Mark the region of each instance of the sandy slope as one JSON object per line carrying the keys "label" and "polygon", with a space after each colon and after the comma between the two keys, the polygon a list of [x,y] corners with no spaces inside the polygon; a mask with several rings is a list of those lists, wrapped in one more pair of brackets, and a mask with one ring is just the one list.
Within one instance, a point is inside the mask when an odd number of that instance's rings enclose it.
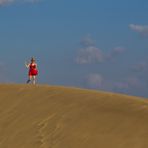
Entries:
{"label": "sandy slope", "polygon": [[123,95],[99,92],[95,91],[77,89],[60,87],[41,86],[23,85],[14,85],[0,85],[0,148],[148,148],[148,103],[142,99]]}

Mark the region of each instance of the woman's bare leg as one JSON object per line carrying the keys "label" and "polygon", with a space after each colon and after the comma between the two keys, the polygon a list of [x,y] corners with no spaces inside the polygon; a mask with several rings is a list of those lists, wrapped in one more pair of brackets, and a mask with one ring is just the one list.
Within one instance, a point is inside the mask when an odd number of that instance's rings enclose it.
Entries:
{"label": "woman's bare leg", "polygon": [[25,83],[29,83],[31,81],[32,77],[33,76],[29,76],[27,82]]}
{"label": "woman's bare leg", "polygon": [[33,84],[36,84],[36,76],[33,76]]}

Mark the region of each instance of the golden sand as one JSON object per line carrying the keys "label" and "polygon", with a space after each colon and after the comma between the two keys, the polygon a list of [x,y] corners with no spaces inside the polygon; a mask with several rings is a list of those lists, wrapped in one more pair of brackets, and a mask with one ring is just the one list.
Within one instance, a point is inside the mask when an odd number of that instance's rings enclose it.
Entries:
{"label": "golden sand", "polygon": [[63,87],[43,85],[31,86],[33,85],[27,85],[1,84],[0,87],[0,148],[148,148],[148,102],[142,98],[135,97],[118,94],[108,93],[97,91]]}

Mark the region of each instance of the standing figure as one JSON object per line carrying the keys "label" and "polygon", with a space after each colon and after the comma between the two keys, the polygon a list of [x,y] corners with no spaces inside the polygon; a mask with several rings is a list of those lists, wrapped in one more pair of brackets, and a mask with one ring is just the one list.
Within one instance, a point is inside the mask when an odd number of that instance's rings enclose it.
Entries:
{"label": "standing figure", "polygon": [[28,63],[25,63],[25,65],[28,69],[29,67],[28,78],[28,79],[26,83],[28,83],[32,81],[33,84],[36,84],[36,77],[38,74],[37,65],[34,58],[32,56],[31,61],[28,65]]}

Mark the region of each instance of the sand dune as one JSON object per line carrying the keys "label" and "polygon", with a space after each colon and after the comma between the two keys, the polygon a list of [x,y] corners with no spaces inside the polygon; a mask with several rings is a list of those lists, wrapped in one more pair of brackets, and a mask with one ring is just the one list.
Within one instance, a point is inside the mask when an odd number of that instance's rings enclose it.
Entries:
{"label": "sand dune", "polygon": [[148,148],[148,104],[146,100],[139,98],[124,95],[100,92],[98,91],[86,90],[71,88],[58,87],[45,85],[46,86],[18,85],[6,85],[0,85],[0,148]]}

